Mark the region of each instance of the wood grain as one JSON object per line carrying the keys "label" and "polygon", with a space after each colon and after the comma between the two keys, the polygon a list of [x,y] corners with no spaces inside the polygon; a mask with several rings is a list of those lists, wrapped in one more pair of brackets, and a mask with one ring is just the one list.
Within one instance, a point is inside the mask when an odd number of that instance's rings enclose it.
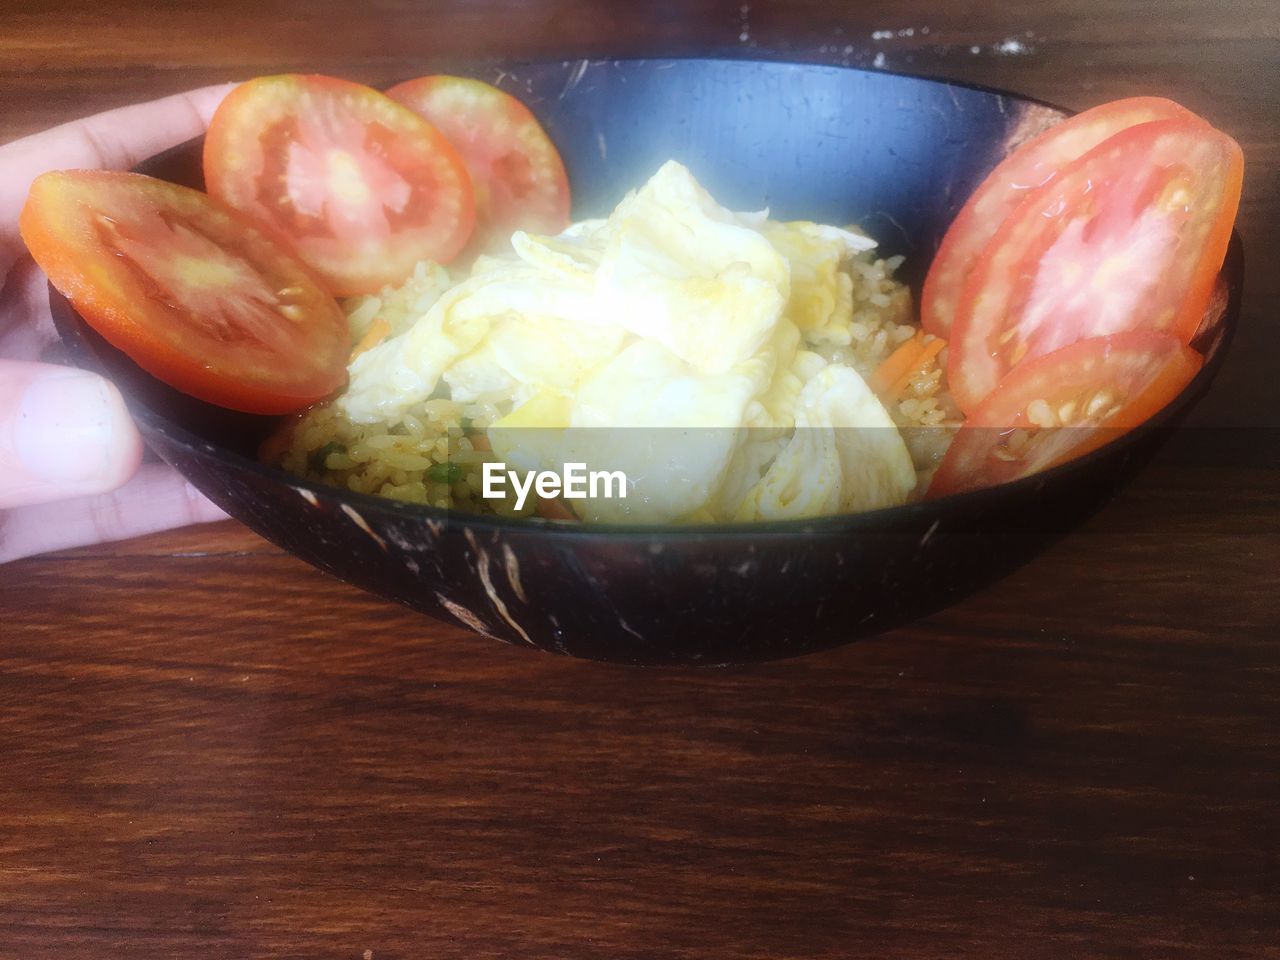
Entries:
{"label": "wood grain", "polygon": [[382,0],[366,5],[208,2],[193,10],[128,0],[114,4],[0,4],[0,140],[126,101],[277,69],[316,69],[377,83],[408,76],[436,57],[773,51],[1008,87],[1075,107],[1137,92],[1168,94],[1205,113],[1243,142],[1249,166],[1240,226],[1248,255],[1245,318],[1226,370],[1196,416],[1200,427],[1085,528],[1004,582],[928,620],[846,649],[783,664],[717,671],[627,670],[509,649],[394,607],[327,578],[231,523],[18,562],[0,570],[0,958],[371,957],[1011,958],[1280,956],[1280,485],[1276,468],[1276,303],[1280,301],[1280,21],[1270,0],[925,4],[917,0],[625,3]]}

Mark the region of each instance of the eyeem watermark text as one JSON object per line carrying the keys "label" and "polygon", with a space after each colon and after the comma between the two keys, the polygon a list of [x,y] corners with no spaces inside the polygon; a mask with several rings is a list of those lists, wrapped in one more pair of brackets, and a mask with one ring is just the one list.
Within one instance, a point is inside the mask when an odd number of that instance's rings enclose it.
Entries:
{"label": "eyeem watermark text", "polygon": [[624,471],[587,471],[585,463],[565,463],[562,474],[554,471],[520,471],[508,470],[504,462],[484,462],[482,474],[482,496],[487,499],[505,498],[507,483],[516,494],[515,509],[522,509],[531,491],[544,500],[562,497],[566,499],[626,499],[628,482]]}

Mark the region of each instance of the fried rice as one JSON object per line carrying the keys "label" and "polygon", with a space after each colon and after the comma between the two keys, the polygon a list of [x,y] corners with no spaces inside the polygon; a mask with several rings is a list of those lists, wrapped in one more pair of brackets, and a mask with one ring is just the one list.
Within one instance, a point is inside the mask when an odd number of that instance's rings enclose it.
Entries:
{"label": "fried rice", "polygon": [[[485,438],[488,426],[510,412],[510,399],[500,393],[461,404],[447,397],[447,388],[390,420],[373,423],[352,423],[334,402],[315,406],[292,419],[263,446],[262,459],[295,475],[357,492],[407,502],[503,516],[532,516],[541,508],[533,497],[517,510],[514,493],[502,498],[481,497],[483,463],[497,460]],[[805,347],[832,363],[847,364],[867,379],[896,348],[919,333],[909,288],[894,277],[903,257],[877,258],[866,252],[843,264],[852,288],[852,315],[848,343],[806,342]],[[922,493],[962,419],[945,385],[946,349],[914,372],[898,395],[885,403],[909,450],[918,476],[915,497]],[[451,284],[449,273],[440,265],[421,263],[405,283],[375,295],[350,298],[343,303],[356,349],[371,336],[393,336],[407,330]]]}

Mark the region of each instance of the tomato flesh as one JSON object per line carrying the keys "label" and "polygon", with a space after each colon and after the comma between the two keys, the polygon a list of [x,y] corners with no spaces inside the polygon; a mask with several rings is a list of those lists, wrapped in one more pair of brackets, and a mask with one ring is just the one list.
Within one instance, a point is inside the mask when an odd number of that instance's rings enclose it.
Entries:
{"label": "tomato flesh", "polygon": [[966,278],[996,229],[1032,191],[1052,181],[1063,168],[1116,133],[1141,123],[1164,119],[1180,119],[1200,123],[1196,116],[1172,101],[1163,98],[1139,97],[1113,101],[1063,120],[1016,149],[994,169],[970,197],[951,224],[930,267],[921,296],[921,321],[925,330],[938,336],[948,337]]}
{"label": "tomato flesh", "polygon": [[1082,340],[1017,367],[970,416],[955,436],[927,491],[930,498],[1009,482],[1079,457],[1150,418],[1182,391],[1203,364],[1201,356],[1171,335],[1144,330]]}
{"label": "tomato flesh", "polygon": [[405,280],[419,261],[449,262],[468,241],[474,224],[474,201],[469,177],[461,158],[440,132],[414,113],[369,87],[329,77],[285,75],[255,79],[238,87],[222,102],[210,125],[204,148],[204,172],[209,193],[287,234],[301,257],[340,295],[370,293]]}
{"label": "tomato flesh", "polygon": [[349,335],[344,314],[316,276],[276,238],[253,222],[197,191],[136,174],[99,171],[64,171],[41,175],[34,183],[20,218],[21,234],[37,263],[92,327],[157,378],[197,398],[229,408],[254,413],[289,413],[334,393],[345,381]]}
{"label": "tomato flesh", "polygon": [[1012,368],[1076,341],[1136,329],[1152,329],[1189,342],[1201,321],[1225,254],[1240,194],[1242,159],[1236,142],[1204,124],[1172,120],[1141,124],[1119,133],[1079,159],[1048,184],[1031,194],[1002,225],[970,273],[956,314],[947,374],[957,405],[968,414],[977,408]]}
{"label": "tomato flesh", "polygon": [[411,185],[380,157],[365,153],[356,155],[330,143],[322,145],[318,137],[308,136],[305,140],[288,144],[285,179],[286,196],[296,211],[304,217],[325,220],[333,235],[340,235],[347,230],[356,230],[380,239],[391,234],[389,216],[403,213],[412,192]]}
{"label": "tomato flesh", "polygon": [[468,250],[476,252],[510,249],[510,235],[518,229],[543,234],[557,234],[569,225],[571,201],[567,177],[559,152],[529,109],[513,96],[475,79],[438,75],[404,82],[388,90],[388,95],[427,119],[457,148],[471,176],[476,204],[476,235]]}

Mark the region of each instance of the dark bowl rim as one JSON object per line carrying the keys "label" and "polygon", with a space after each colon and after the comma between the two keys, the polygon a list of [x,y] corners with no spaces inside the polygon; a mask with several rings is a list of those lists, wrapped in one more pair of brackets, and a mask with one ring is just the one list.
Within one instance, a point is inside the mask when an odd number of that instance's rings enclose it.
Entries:
{"label": "dark bowl rim", "polygon": [[751,47],[749,55],[735,55],[736,51],[728,49],[711,54],[679,53],[650,56],[576,56],[517,58],[487,57],[452,58],[446,57],[431,58],[432,62],[454,69],[467,68],[489,68],[500,70],[505,68],[540,67],[558,64],[565,66],[576,63],[597,64],[613,63],[638,65],[671,62],[737,63],[829,69],[833,71],[860,73],[873,76],[888,76],[919,81],[934,85],[959,88],[1049,108],[1069,117],[1079,111],[1044,99],[974,82],[945,78],[910,72],[834,62],[818,59],[822,54],[806,59],[803,52],[762,47]]}
{"label": "dark bowl rim", "polygon": [[[217,458],[268,481],[285,484],[312,497],[417,523],[457,523],[494,532],[525,531],[549,534],[559,539],[606,538],[681,540],[733,539],[850,533],[863,529],[878,529],[957,511],[1020,491],[1028,491],[1088,469],[1089,465],[1119,454],[1154,431],[1164,427],[1211,382],[1222,365],[1238,324],[1243,268],[1243,241],[1234,228],[1219,276],[1226,280],[1227,302],[1221,318],[1218,340],[1198,373],[1162,410],[1145,422],[1088,453],[1038,473],[990,487],[866,511],[809,518],[682,525],[629,523],[570,523],[534,517],[511,518],[404,502],[312,481],[214,444],[127,394],[126,403],[145,434],[150,430],[172,437],[201,457]],[[734,62],[792,66],[908,78],[933,85],[959,87],[1023,103],[1037,104],[1070,116],[1074,111],[1052,103],[1006,90],[966,82],[811,60],[753,57],[678,55],[674,56],[513,59],[472,59],[465,62],[474,68],[536,66],[572,63]],[[101,363],[73,324],[77,364],[86,361],[103,373]],[[139,162],[138,167],[147,166],[166,156],[183,154],[204,140],[203,134]],[[77,324],[86,324],[68,300],[49,284],[50,305],[74,316]],[[436,57],[436,62],[458,68],[464,63]]]}

